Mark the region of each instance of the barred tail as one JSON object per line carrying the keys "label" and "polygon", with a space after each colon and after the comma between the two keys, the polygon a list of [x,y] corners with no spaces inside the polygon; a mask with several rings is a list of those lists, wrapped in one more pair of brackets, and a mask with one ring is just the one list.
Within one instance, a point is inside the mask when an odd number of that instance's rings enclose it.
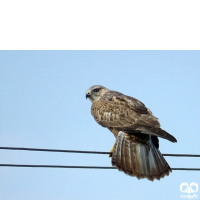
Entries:
{"label": "barred tail", "polygon": [[112,155],[112,165],[117,167],[119,169],[118,170],[122,171],[128,175],[137,177],[139,179],[143,178],[147,178],[148,180],[152,181],[155,179],[159,180],[170,173],[171,172],[171,168],[170,167],[160,152],[154,145],[151,140],[152,139],[149,139],[145,142],[141,142],[138,140],[133,139],[130,135],[128,137],[126,133],[120,131],[118,134],[114,147],[114,149]]}

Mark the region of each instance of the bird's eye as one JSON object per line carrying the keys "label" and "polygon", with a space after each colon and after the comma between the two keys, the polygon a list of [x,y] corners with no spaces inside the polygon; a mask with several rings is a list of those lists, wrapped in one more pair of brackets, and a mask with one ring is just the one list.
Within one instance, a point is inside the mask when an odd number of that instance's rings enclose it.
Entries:
{"label": "bird's eye", "polygon": [[99,92],[99,89],[94,89],[94,93]]}

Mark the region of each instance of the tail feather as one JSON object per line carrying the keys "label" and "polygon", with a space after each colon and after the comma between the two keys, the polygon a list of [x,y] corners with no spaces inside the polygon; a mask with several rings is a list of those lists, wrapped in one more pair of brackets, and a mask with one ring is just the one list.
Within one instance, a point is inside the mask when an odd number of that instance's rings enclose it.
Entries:
{"label": "tail feather", "polygon": [[112,165],[117,167],[118,169],[119,170],[131,176],[135,176],[139,179],[144,178],[146,178],[152,181],[155,179],[160,180],[160,178],[164,177],[164,176],[168,175],[171,170],[168,164],[160,152],[154,145],[148,135],[146,139],[142,140],[126,133],[120,131],[117,138],[114,146],[114,150],[112,154]]}

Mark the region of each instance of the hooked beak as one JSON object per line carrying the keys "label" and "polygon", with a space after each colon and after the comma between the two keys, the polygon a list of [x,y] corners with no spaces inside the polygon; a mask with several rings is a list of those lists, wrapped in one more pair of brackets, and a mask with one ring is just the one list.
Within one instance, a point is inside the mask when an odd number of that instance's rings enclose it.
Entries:
{"label": "hooked beak", "polygon": [[91,96],[88,94],[86,94],[86,99],[89,97]]}
{"label": "hooked beak", "polygon": [[90,91],[87,91],[86,94],[86,99],[91,96]]}

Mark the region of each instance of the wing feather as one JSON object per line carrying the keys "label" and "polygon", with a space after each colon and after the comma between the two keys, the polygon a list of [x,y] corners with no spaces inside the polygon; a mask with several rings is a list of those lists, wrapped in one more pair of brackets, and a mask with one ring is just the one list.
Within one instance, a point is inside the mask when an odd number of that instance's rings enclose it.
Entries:
{"label": "wing feather", "polygon": [[159,128],[161,126],[160,125],[157,118],[152,115],[151,111],[147,108],[146,108],[144,104],[138,100],[132,97],[127,96],[117,92],[111,91],[109,91],[98,100],[93,103],[91,108],[91,112],[93,116],[97,122],[98,123],[103,126],[108,127],[122,128],[122,129],[130,127],[130,129],[138,128],[136,126],[141,125]]}
{"label": "wing feather", "polygon": [[104,94],[101,98],[93,103],[91,108],[91,112],[94,118],[101,126],[109,128],[113,128],[119,131],[123,131],[134,134],[136,132],[152,135],[158,136],[169,140],[173,142],[177,142],[175,138],[166,132],[162,132],[165,130],[160,129],[160,124],[157,119],[148,108],[146,108],[144,104],[138,100],[132,97],[124,95],[121,93],[114,91],[109,91]]}

